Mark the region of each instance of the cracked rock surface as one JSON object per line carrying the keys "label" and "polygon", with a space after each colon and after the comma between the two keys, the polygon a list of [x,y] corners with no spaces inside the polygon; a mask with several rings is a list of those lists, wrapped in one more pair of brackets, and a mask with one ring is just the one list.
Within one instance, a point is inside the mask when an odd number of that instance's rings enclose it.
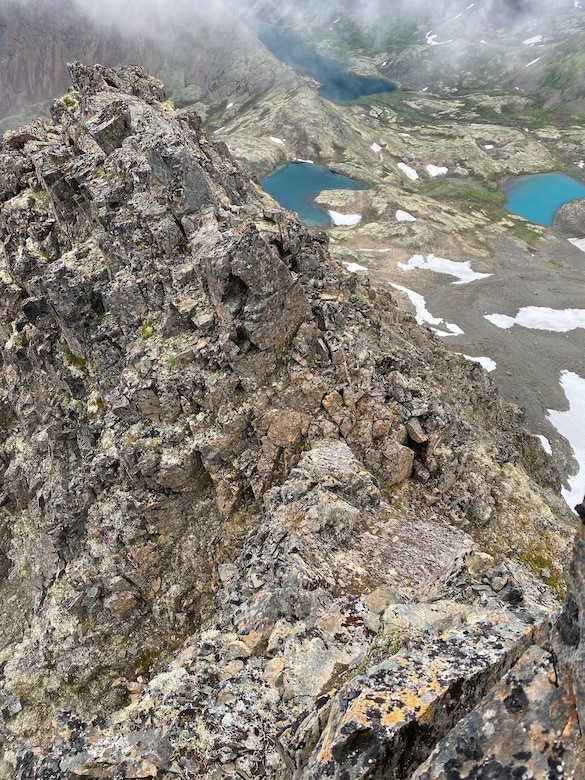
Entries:
{"label": "cracked rock surface", "polygon": [[[554,465],[520,424],[518,411],[501,400],[483,369],[446,352],[438,339],[399,312],[392,297],[347,273],[329,257],[326,235],[305,228],[270,202],[236,166],[224,145],[206,140],[196,114],[166,102],[163,85],[137,68],[70,67],[73,89],[52,105],[52,118],[6,134],[0,148],[0,476],[0,778],[408,777],[528,652],[548,653],[549,622],[555,620],[575,522],[558,495]],[[568,675],[579,640],[579,562],[575,564],[561,631],[566,650],[558,654]],[[493,754],[503,766],[505,745]]]}

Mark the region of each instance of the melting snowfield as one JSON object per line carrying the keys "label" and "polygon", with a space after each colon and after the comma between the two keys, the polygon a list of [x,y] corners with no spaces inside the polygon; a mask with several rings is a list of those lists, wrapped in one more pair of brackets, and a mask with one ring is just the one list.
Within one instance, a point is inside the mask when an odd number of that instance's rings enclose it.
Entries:
{"label": "melting snowfield", "polygon": [[332,221],[335,226],[354,226],[358,224],[362,219],[362,215],[358,214],[344,214],[336,211],[328,210],[328,212]]}
{"label": "melting snowfield", "polygon": [[[571,508],[582,502],[585,492],[585,380],[577,374],[565,370],[561,374],[560,383],[569,404],[569,410],[562,412],[549,409],[547,419],[568,442],[579,465],[579,472],[569,480],[569,489],[563,489],[563,496]],[[585,327],[585,309],[568,309],[560,310],[544,307],[523,307],[515,317],[497,314],[484,316],[488,321],[500,328],[507,329],[517,324],[527,328],[562,333]],[[551,450],[550,443],[543,437],[539,437],[545,450],[550,454]]]}
{"label": "melting snowfield", "polygon": [[544,435],[540,434],[536,436],[540,441],[544,450],[547,454],[552,455],[553,451],[549,440]]}
{"label": "melting snowfield", "polygon": [[568,241],[581,251],[585,251],[585,239],[583,238],[569,238]]}
{"label": "melting snowfield", "polygon": [[498,314],[485,315],[485,319],[500,328],[507,329],[516,324],[527,328],[557,332],[567,332],[579,328],[585,328],[585,309],[572,309],[558,310],[550,308],[529,306],[520,309],[516,317]]}
{"label": "melting snowfield", "polygon": [[458,279],[452,284],[466,284],[492,275],[491,274],[475,272],[471,269],[470,261],[461,262],[440,258],[431,253],[425,257],[421,255],[415,255],[410,258],[407,263],[397,263],[397,266],[404,271],[411,271],[417,269],[427,269],[435,272],[452,276]]}
{"label": "melting snowfield", "polygon": [[425,166],[428,173],[432,178],[446,175],[449,172],[447,167],[432,165],[434,164],[430,164]]}
{"label": "melting snowfield", "polygon": [[397,168],[403,173],[404,173],[409,180],[414,181],[419,178],[417,171],[413,168],[405,163],[398,163]]}
{"label": "melting snowfield", "polygon": [[368,268],[357,263],[353,262],[345,262],[344,264],[348,272],[353,273],[362,272],[368,270]]}
{"label": "melting snowfield", "polygon": [[[419,325],[428,324],[437,335],[447,337],[445,336],[463,335],[463,331],[455,324],[449,323],[440,318],[433,316],[426,307],[426,301],[422,295],[400,285],[391,283],[391,287],[405,293],[415,308],[415,317],[416,321]],[[441,330],[436,327],[438,324],[447,330]]]}
{"label": "melting snowfield", "polygon": [[[578,472],[568,480],[568,487],[562,490],[563,497],[571,508],[583,502],[585,494],[585,378],[564,369],[560,375],[560,384],[570,406],[566,412],[548,408],[546,418],[567,441],[578,464]],[[558,333],[566,333],[580,328],[585,330],[585,309],[556,309],[548,307],[527,306],[519,309],[515,316],[500,314],[483,315],[486,319],[500,329],[510,329],[516,324],[528,329]],[[456,262],[432,255],[414,255],[405,263],[396,263],[404,271],[423,269],[454,276],[456,280],[453,284],[464,284],[491,275],[475,273],[468,262]],[[393,288],[406,294],[415,308],[416,323],[429,325],[436,334],[444,337],[464,334],[460,327],[430,313],[427,307],[425,299],[421,294],[397,284],[391,284]],[[478,362],[488,371],[495,371],[496,362],[488,356],[477,357],[463,354],[466,359]],[[548,439],[540,434],[539,439],[545,451],[550,455],[553,451]]]}
{"label": "melting snowfield", "polygon": [[396,220],[403,222],[416,221],[416,217],[407,212],[403,210],[399,209],[396,211]]}
{"label": "melting snowfield", "polygon": [[567,371],[562,371],[560,382],[569,403],[569,410],[562,412],[548,409],[548,419],[558,432],[568,440],[573,450],[575,457],[579,464],[579,471],[575,476],[569,479],[569,490],[563,489],[563,495],[569,506],[574,507],[583,501],[585,490],[585,379],[574,373]]}
{"label": "melting snowfield", "polygon": [[461,353],[457,353],[466,359],[470,361],[479,363],[486,371],[490,372],[494,371],[497,367],[496,362],[492,359],[486,356],[471,356]]}

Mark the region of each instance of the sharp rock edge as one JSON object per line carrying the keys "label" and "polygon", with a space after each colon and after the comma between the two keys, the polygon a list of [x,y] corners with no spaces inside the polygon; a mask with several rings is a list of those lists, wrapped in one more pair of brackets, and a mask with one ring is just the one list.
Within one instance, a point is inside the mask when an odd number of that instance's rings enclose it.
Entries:
{"label": "sharp rock edge", "polygon": [[[553,487],[558,483],[552,462],[519,424],[519,411],[502,402],[482,368],[447,352],[435,337],[399,311],[392,297],[330,260],[325,234],[308,230],[278,208],[237,168],[224,145],[206,140],[196,113],[166,103],[163,85],[138,67],[108,69],[71,64],[72,89],[52,105],[52,118],[7,133],[0,148],[0,334],[0,463],[3,478],[0,507],[1,777],[250,777],[437,777],[459,765],[535,766],[571,753],[574,709],[563,688],[551,685],[548,627],[563,587],[562,569],[569,556],[573,521]],[[566,609],[555,633],[563,668],[570,671],[580,651],[582,552],[578,542]],[[509,735],[537,698],[543,704],[533,721],[564,736],[531,744],[529,755]],[[500,699],[511,721],[499,736],[476,708],[486,694]],[[576,672],[571,689],[580,703],[584,684]],[[475,741],[465,756],[451,755],[463,746],[472,731]]]}

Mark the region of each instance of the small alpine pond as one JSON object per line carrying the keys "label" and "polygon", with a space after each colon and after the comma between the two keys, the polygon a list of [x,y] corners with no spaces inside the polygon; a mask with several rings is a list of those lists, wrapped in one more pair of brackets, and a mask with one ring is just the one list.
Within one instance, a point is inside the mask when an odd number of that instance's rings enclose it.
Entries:
{"label": "small alpine pond", "polygon": [[554,172],[541,174],[522,176],[515,178],[504,186],[504,191],[507,197],[504,205],[507,210],[532,222],[546,226],[552,225],[555,212],[565,203],[578,199],[585,198],[585,184],[567,174]]}
{"label": "small alpine pond", "polygon": [[360,190],[368,189],[366,184],[320,166],[309,163],[298,162],[281,165],[260,180],[261,186],[282,206],[297,213],[301,222],[308,226],[319,227],[330,227],[332,223],[327,210],[315,203],[315,197],[323,190],[343,189]]}

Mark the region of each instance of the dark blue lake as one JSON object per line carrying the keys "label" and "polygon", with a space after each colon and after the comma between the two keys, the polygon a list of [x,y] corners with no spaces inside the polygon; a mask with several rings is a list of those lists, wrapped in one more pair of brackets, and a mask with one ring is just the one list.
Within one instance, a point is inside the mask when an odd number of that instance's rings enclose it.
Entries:
{"label": "dark blue lake", "polygon": [[548,226],[552,225],[555,211],[562,205],[568,201],[585,198],[585,184],[564,173],[546,173],[519,177],[510,184],[505,186],[505,192],[507,199],[504,205],[507,210],[537,224]]}
{"label": "dark blue lake", "polygon": [[364,183],[331,171],[321,166],[305,163],[289,163],[280,166],[260,180],[261,187],[284,207],[297,213],[301,221],[308,226],[321,227],[328,227],[332,224],[327,210],[315,203],[314,199],[322,190],[340,189],[363,190],[369,188]]}
{"label": "dark blue lake", "polygon": [[325,98],[334,102],[343,103],[351,101],[363,96],[396,90],[395,85],[384,79],[360,76],[349,72],[344,64],[334,59],[319,55],[314,48],[293,33],[281,30],[273,26],[255,19],[249,24],[261,41],[280,61],[291,66],[299,73],[310,76],[324,85],[319,89],[319,94]]}

